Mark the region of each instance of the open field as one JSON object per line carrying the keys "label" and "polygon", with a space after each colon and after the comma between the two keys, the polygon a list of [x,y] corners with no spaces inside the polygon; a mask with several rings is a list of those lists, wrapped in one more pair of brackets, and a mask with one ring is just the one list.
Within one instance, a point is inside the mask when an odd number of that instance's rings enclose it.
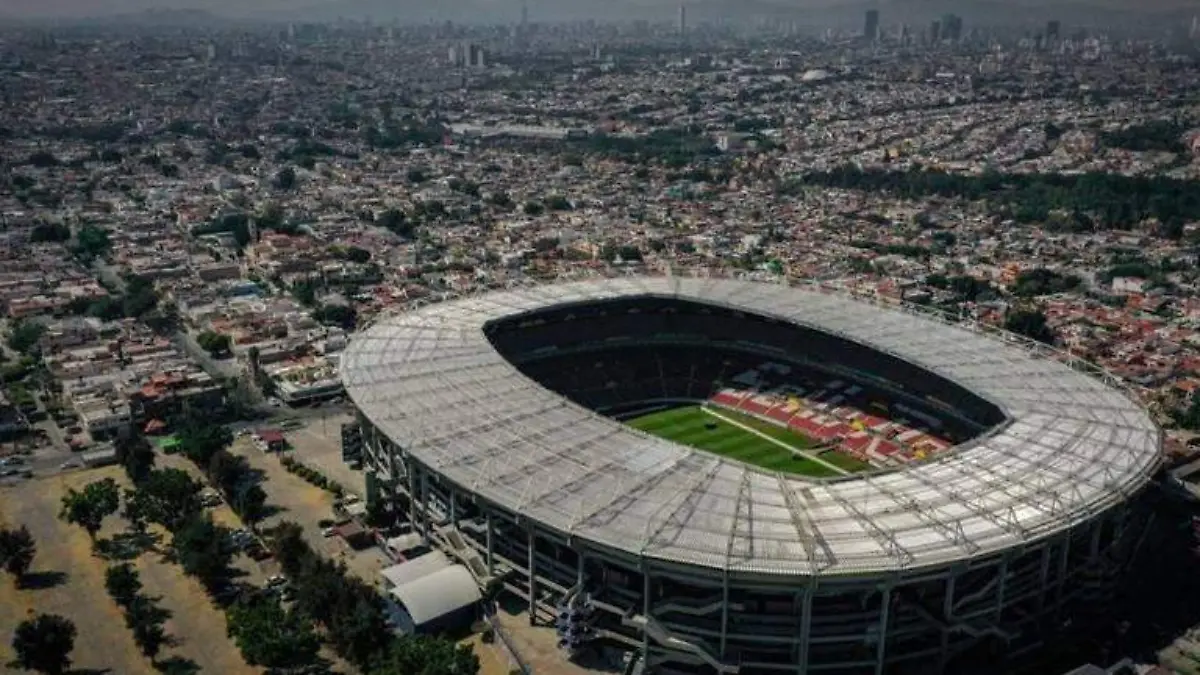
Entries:
{"label": "open field", "polygon": [[722,409],[710,412],[698,404],[658,411],[626,420],[628,425],[651,434],[769,470],[814,477],[831,477],[863,470],[866,465],[851,457],[832,451],[819,451],[815,441],[792,431],[743,413]]}
{"label": "open field", "polygon": [[[0,662],[7,663],[12,657],[8,637],[27,612],[59,613],[75,622],[79,633],[73,655],[76,669],[109,669],[114,673],[156,673],[149,659],[141,655],[118,607],[104,588],[104,574],[109,562],[93,554],[91,543],[83,529],[61,522],[57,517],[61,499],[69,488],[80,489],[88,483],[110,477],[123,488],[130,487],[123,471],[115,466],[99,469],[74,472],[32,481],[0,491],[0,514],[7,525],[25,524],[36,538],[38,550],[33,567],[34,573],[64,572],[67,576],[60,584],[37,590],[14,590],[10,582],[0,585]],[[194,662],[204,672],[219,672],[234,675],[251,675],[262,671],[246,665],[235,645],[227,638],[225,619],[196,580],[186,576],[180,566],[165,559],[160,551],[150,550],[131,561],[140,572],[145,594],[157,600],[158,605],[172,613],[164,628],[171,639],[159,655],[160,659],[176,657]],[[120,516],[110,516],[98,536],[103,539],[125,531],[127,524]],[[164,551],[170,536],[164,533],[159,549]]]}
{"label": "open field", "polygon": [[[155,673],[152,663],[140,653],[117,605],[108,595],[104,586],[105,561],[93,555],[91,541],[82,528],[66,524],[57,518],[63,496],[69,488],[80,489],[89,482],[111,477],[124,486],[128,484],[120,468],[109,468],[70,473],[29,481],[0,490],[0,518],[6,526],[26,525],[36,539],[37,551],[32,568],[41,588],[17,590],[9,578],[0,579],[0,664],[6,664],[14,658],[10,645],[11,635],[21,621],[37,613],[61,614],[75,623],[77,634],[72,668],[134,675]],[[98,536],[107,537],[125,529],[117,517],[109,518]]]}

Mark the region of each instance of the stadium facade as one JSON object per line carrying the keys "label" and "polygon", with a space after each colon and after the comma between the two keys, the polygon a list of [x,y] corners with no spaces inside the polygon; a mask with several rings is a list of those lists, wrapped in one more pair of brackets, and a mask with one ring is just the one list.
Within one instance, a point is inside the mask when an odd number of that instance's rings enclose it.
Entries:
{"label": "stadium facade", "polygon": [[[1119,577],[1140,530],[1130,503],[1161,463],[1161,431],[1113,376],[1024,339],[905,307],[887,307],[826,289],[715,279],[666,277],[605,279],[500,291],[435,304],[380,320],[353,339],[341,362],[346,389],[359,411],[364,461],[373,497],[397,500],[423,536],[467,565],[481,586],[501,585],[528,601],[531,616],[558,623],[566,650],[596,642],[627,645],[653,672],[794,673],[940,673],[1035,647],[1089,603],[1106,601]],[[889,392],[890,396],[979,432],[941,455],[895,468],[824,480],[773,473],[638,432],[555,391],[521,372],[573,349],[591,359],[605,350],[641,348],[686,352],[709,348],[795,362]],[[664,399],[695,397],[691,372],[654,374],[653,396],[630,375],[614,375],[604,389]]]}

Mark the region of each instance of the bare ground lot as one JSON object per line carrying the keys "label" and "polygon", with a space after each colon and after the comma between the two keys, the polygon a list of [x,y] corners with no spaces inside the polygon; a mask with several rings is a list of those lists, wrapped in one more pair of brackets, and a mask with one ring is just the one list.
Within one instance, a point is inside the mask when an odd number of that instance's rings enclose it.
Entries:
{"label": "bare ground lot", "polygon": [[[11,635],[22,620],[36,613],[52,613],[61,615],[75,622],[77,635],[73,657],[73,668],[134,675],[155,673],[152,663],[140,653],[118,607],[104,589],[105,561],[92,555],[91,541],[83,529],[59,521],[57,517],[62,499],[68,488],[80,489],[89,482],[109,477],[124,481],[121,469],[111,468],[77,472],[29,481],[0,490],[0,517],[7,526],[26,525],[36,539],[38,551],[31,570],[48,576],[55,572],[65,575],[59,583],[35,590],[16,590],[8,578],[0,585],[0,668],[14,658],[10,645]],[[107,522],[99,536],[110,536],[121,529]]]}
{"label": "bare ground lot", "polygon": [[[124,489],[129,484],[122,471],[115,467],[61,474],[0,490],[0,514],[7,524],[26,524],[37,540],[38,550],[34,572],[65,571],[68,577],[59,585],[39,590],[13,590],[11,583],[0,585],[0,664],[12,659],[8,637],[28,612],[50,612],[64,615],[76,623],[78,635],[73,655],[75,668],[122,674],[155,673],[151,661],[140,654],[118,608],[104,589],[104,572],[109,563],[92,553],[91,543],[83,529],[57,520],[61,499],[69,488],[80,489],[89,482],[112,476]],[[227,635],[224,614],[213,605],[197,581],[185,575],[179,565],[165,560],[159,551],[147,551],[133,562],[140,572],[145,594],[158,599],[159,605],[173,614],[164,627],[172,640],[159,656],[160,660],[175,657],[192,660],[204,673],[246,675],[261,673],[261,669],[249,667]],[[125,530],[126,524],[119,516],[110,516],[99,536],[108,537]]]}
{"label": "bare ground lot", "polygon": [[354,551],[338,537],[322,537],[319,521],[333,518],[333,494],[308,483],[298,476],[288,472],[274,454],[262,453],[247,439],[237,439],[230,452],[246,457],[251,467],[262,471],[265,479],[261,486],[268,496],[267,503],[279,509],[276,514],[264,520],[263,527],[271,527],[282,521],[292,521],[302,526],[304,538],[315,551],[329,558],[346,563],[349,572],[374,585],[380,579],[378,572],[391,563],[378,548],[373,547],[360,551]]}

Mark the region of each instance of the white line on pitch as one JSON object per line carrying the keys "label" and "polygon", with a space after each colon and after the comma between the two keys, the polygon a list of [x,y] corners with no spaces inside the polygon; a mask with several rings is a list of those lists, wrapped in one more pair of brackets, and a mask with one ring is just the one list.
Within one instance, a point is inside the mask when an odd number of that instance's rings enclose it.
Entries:
{"label": "white line on pitch", "polygon": [[725,416],[705,405],[700,408],[708,414],[781,447],[824,466],[842,475],[851,475],[851,473],[821,458],[782,441],[740,422]]}

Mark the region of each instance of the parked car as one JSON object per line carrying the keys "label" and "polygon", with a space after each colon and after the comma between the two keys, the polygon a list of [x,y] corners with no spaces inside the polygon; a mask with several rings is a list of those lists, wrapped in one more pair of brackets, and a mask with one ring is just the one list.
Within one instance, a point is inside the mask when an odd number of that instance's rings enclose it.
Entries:
{"label": "parked car", "polygon": [[276,574],[267,578],[266,583],[266,587],[273,588],[283,586],[287,584],[287,578],[282,575]]}
{"label": "parked car", "polygon": [[337,530],[333,527],[327,527],[322,530],[322,536],[326,538],[334,537],[337,533]]}

